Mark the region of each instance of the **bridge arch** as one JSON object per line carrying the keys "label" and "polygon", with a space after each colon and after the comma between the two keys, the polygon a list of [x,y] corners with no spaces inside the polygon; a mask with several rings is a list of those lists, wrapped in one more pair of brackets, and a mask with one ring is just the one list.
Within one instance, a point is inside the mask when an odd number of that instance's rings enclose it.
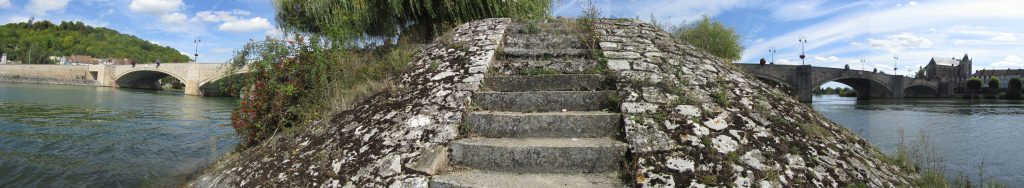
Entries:
{"label": "bridge arch", "polygon": [[848,86],[857,92],[857,98],[860,100],[864,100],[874,98],[890,98],[893,93],[892,87],[886,82],[870,76],[838,76],[836,77],[828,78],[816,81],[812,83],[812,89],[816,89],[829,82],[837,82]]}
{"label": "bridge arch", "polygon": [[903,91],[904,97],[909,98],[930,98],[939,97],[940,95],[938,88],[934,86],[926,84],[919,84],[915,85],[906,86]]}
{"label": "bridge arch", "polygon": [[184,77],[174,72],[156,69],[143,69],[139,70],[128,71],[116,76],[114,80],[117,87],[149,89],[161,89],[159,80],[169,76],[174,78],[186,84]]}
{"label": "bridge arch", "polygon": [[220,75],[203,80],[198,84],[200,92],[205,96],[230,96],[233,94],[225,91],[224,92],[224,88],[229,80],[244,76],[248,74],[247,72],[242,72],[229,75]]}

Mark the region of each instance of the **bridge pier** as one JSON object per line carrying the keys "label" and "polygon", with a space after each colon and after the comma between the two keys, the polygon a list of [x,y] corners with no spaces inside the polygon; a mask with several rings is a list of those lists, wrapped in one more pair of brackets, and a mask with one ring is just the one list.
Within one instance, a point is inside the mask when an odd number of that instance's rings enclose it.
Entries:
{"label": "bridge pier", "polygon": [[813,75],[812,66],[808,65],[805,65],[796,67],[796,74],[792,75],[791,79],[792,79],[794,83],[792,86],[798,96],[798,101],[806,103],[811,103],[813,100],[813,90],[817,87],[813,82]]}
{"label": "bridge pier", "polygon": [[893,75],[893,76],[890,87],[892,88],[892,94],[891,98],[896,99],[900,99],[904,98],[905,94],[904,93],[904,79],[905,77],[901,75]]}

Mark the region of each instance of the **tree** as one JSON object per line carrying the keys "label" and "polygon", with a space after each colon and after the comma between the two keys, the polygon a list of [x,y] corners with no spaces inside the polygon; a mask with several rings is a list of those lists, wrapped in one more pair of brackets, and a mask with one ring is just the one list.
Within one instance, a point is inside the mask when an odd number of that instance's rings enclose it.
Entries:
{"label": "tree", "polygon": [[1008,82],[1008,87],[1006,93],[1006,98],[1011,99],[1021,99],[1021,89],[1024,84],[1020,78],[1011,78]]}
{"label": "tree", "polygon": [[967,88],[971,90],[980,90],[982,87],[982,82],[980,78],[975,77],[970,79],[966,82],[966,84]]}
{"label": "tree", "polygon": [[988,82],[988,88],[991,89],[999,89],[1000,87],[1000,82],[998,78],[994,77],[992,77]]}
{"label": "tree", "polygon": [[126,58],[143,62],[151,62],[158,58],[168,62],[184,62],[189,59],[173,48],[157,45],[130,35],[126,35],[110,29],[99,27],[92,27],[80,22],[62,22],[57,26],[48,21],[38,21],[31,24],[25,23],[13,23],[0,26],[0,50],[9,55],[13,59],[28,63],[40,64],[53,63],[48,57],[53,56],[86,55],[98,58]]}
{"label": "tree", "polygon": [[325,37],[335,45],[344,45],[370,41],[386,41],[397,36],[416,42],[425,42],[437,36],[440,32],[466,21],[496,17],[506,17],[530,19],[548,17],[550,8],[550,0],[483,1],[442,0],[274,0],[277,12],[276,19],[283,30],[290,32],[297,32]]}
{"label": "tree", "polygon": [[673,31],[673,35],[678,39],[699,48],[703,49],[716,56],[729,61],[736,61],[741,58],[741,54],[744,48],[740,43],[742,37],[736,33],[734,29],[719,21],[711,20],[708,16],[704,16],[702,20],[698,22],[680,27]]}

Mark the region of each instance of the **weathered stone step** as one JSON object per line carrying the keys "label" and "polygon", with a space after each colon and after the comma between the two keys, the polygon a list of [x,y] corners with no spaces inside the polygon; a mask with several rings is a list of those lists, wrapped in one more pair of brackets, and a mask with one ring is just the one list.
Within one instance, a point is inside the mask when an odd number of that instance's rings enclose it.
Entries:
{"label": "weathered stone step", "polygon": [[578,38],[578,36],[566,34],[514,34],[506,36],[504,43],[505,48],[539,49],[562,49],[566,48],[573,49],[582,49],[586,48],[585,44]]}
{"label": "weathered stone step", "polygon": [[508,92],[515,91],[587,91],[600,90],[605,88],[606,77],[596,74],[553,74],[551,75],[512,76],[489,76],[484,78],[483,83],[488,89],[495,91],[504,91]]}
{"label": "weathered stone step", "polygon": [[457,165],[477,169],[492,171],[529,173],[533,172],[556,173],[589,173],[618,171],[627,146],[622,142],[607,138],[467,138],[451,142],[451,160]]}
{"label": "weathered stone step", "polygon": [[479,110],[522,112],[568,111],[598,111],[606,109],[615,109],[608,107],[612,106],[617,107],[617,104],[612,104],[611,98],[617,94],[613,91],[536,91],[532,92],[477,92],[472,96],[473,103]]}
{"label": "weathered stone step", "polygon": [[618,173],[584,173],[562,174],[533,174],[511,173],[497,172],[474,170],[468,171],[436,176],[431,179],[428,187],[437,188],[456,188],[473,187],[502,188],[525,187],[548,188],[610,188],[615,187],[620,188],[625,186]]}
{"label": "weathered stone step", "polygon": [[558,73],[569,74],[580,74],[595,73],[597,65],[600,63],[595,60],[580,58],[555,58],[548,60],[536,60],[532,58],[506,58],[498,61],[494,67],[497,73],[507,75],[522,75],[530,69],[547,69],[557,71]]}
{"label": "weathered stone step", "polygon": [[485,137],[496,138],[500,137],[509,138],[528,138],[532,137],[563,138],[587,138],[616,137],[621,131],[620,115],[616,113],[598,112],[555,112],[533,113],[499,112],[473,112],[468,115],[466,121],[472,133]]}
{"label": "weathered stone step", "polygon": [[587,58],[592,56],[592,50],[584,49],[534,49],[514,48],[510,48],[506,47],[501,51],[503,56],[507,57],[528,58],[535,58],[541,60],[547,58]]}

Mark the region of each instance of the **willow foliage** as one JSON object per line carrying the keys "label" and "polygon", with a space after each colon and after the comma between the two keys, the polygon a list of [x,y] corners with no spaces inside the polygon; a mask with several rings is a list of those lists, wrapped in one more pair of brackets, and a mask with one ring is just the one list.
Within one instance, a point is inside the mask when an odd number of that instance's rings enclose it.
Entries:
{"label": "willow foliage", "polygon": [[411,40],[427,41],[443,31],[464,22],[479,19],[497,17],[508,17],[522,19],[542,18],[549,15],[551,0],[546,0],[274,0],[278,12],[276,18],[281,28],[287,31],[325,36],[331,42],[348,44],[369,40],[375,41],[392,39],[400,35],[404,37],[419,37]]}

